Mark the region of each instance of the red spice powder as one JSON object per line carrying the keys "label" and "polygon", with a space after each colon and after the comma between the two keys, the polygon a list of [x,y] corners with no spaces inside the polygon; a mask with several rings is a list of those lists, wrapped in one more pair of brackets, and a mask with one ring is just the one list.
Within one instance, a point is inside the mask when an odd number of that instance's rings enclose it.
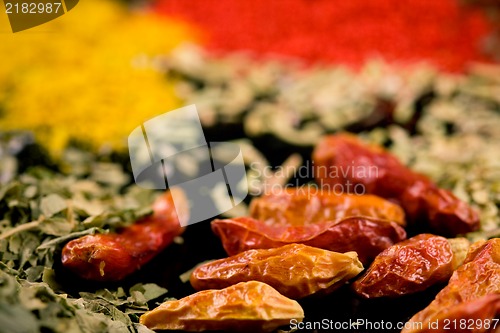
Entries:
{"label": "red spice powder", "polygon": [[467,62],[474,60],[487,61],[486,57],[481,53],[481,42],[492,29],[481,10],[461,5],[457,0],[351,0],[345,1],[323,0],[250,0],[246,1],[230,0],[158,0],[153,8],[160,13],[180,18],[196,25],[207,34],[208,40],[206,46],[215,51],[251,50],[259,54],[275,54],[302,58],[311,61],[325,61],[358,66],[374,56],[393,62],[429,61],[443,69],[460,72]]}

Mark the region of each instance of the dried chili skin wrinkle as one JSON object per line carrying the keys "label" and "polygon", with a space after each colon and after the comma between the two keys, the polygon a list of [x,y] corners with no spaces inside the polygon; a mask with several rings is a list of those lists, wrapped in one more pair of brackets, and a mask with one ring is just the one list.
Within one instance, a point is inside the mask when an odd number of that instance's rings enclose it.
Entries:
{"label": "dried chili skin wrinkle", "polygon": [[[89,235],[73,240],[66,244],[62,251],[62,261],[63,265],[84,279],[100,281],[118,281],[137,270],[170,244],[176,236],[180,235],[185,230],[180,225],[179,221],[170,192],[167,192],[156,200],[153,206],[153,214],[144,218],[130,226],[124,228],[117,233]],[[177,207],[185,211],[185,207]]]}
{"label": "dried chili skin wrinkle", "polygon": [[191,276],[191,284],[196,290],[215,289],[225,288],[237,283],[255,280],[269,284],[284,296],[294,299],[299,299],[319,292],[323,294],[329,293],[343,285],[362,271],[363,267],[355,252],[348,252],[344,254],[311,247],[300,244],[290,244],[282,247],[270,249],[249,250],[234,256],[214,261],[203,265],[194,270]]}
{"label": "dried chili skin wrinkle", "polygon": [[423,324],[421,330],[411,332],[427,333],[428,332],[437,333],[441,332],[474,333],[500,332],[500,323],[494,318],[498,318],[500,314],[500,294],[488,294],[477,299],[459,304],[447,309],[434,318],[432,323]]}
{"label": "dried chili skin wrinkle", "polygon": [[347,184],[355,185],[360,183],[367,193],[374,194],[398,203],[404,209],[408,222],[425,221],[436,233],[446,236],[453,236],[477,230],[479,226],[479,218],[477,213],[468,205],[457,198],[449,191],[439,188],[428,178],[411,170],[402,164],[397,158],[378,146],[364,144],[353,135],[346,134],[330,135],[322,139],[313,152],[313,159],[315,164],[314,175],[319,184],[324,187],[340,185],[348,189]]}
{"label": "dried chili skin wrinkle", "polygon": [[380,252],[396,243],[406,239],[406,231],[396,222],[367,217],[351,217],[338,221],[330,221],[304,225],[273,225],[248,217],[240,217],[238,218],[212,221],[211,226],[213,231],[221,240],[224,248],[229,256],[252,249],[266,249],[280,247],[292,243],[298,243],[331,251],[343,253],[351,251],[357,252],[359,260],[364,264],[370,263]]}
{"label": "dried chili skin wrinkle", "polygon": [[[439,321],[439,328],[435,332],[451,331],[444,326],[447,321],[444,319],[457,318],[470,318],[473,314],[478,316],[471,318],[480,320],[493,319],[498,315],[498,302],[484,297],[494,295],[500,295],[500,239],[496,238],[472,245],[462,265],[452,275],[447,286],[439,292],[433,301],[424,309],[412,317],[403,330],[402,333],[417,333],[424,332],[432,322]],[[482,330],[476,325],[469,332],[494,332],[491,327],[486,330]],[[419,329],[417,323],[421,323],[423,328]],[[494,328],[500,331],[499,324]],[[456,327],[453,326],[451,332]]]}
{"label": "dried chili skin wrinkle", "polygon": [[[448,281],[454,270],[461,262],[454,257],[460,257],[464,259],[460,252],[455,256],[453,244],[444,237],[427,234],[421,234],[389,247],[378,255],[363,276],[354,282],[352,286],[354,291],[359,295],[365,298],[390,297],[396,297],[422,291],[435,284]],[[469,242],[463,238],[456,239],[455,243],[460,240],[467,246]]]}
{"label": "dried chili skin wrinkle", "polygon": [[252,281],[243,282],[221,290],[204,290],[178,300],[168,301],[151,311],[147,312],[140,317],[140,323],[154,330],[180,330],[198,332],[208,330],[245,331],[254,332],[270,332],[281,326],[288,325],[293,318],[300,323],[304,317],[303,309],[297,302],[282,295],[270,286],[261,282]]}
{"label": "dried chili skin wrinkle", "polygon": [[400,206],[376,196],[372,195],[337,194],[327,191],[320,191],[316,188],[310,190],[304,187],[299,188],[286,188],[277,194],[264,195],[253,199],[250,205],[250,216],[256,219],[275,224],[303,225],[325,221],[339,220],[347,217],[358,216],[365,216],[379,218],[393,221],[405,227],[405,219],[404,212]]}

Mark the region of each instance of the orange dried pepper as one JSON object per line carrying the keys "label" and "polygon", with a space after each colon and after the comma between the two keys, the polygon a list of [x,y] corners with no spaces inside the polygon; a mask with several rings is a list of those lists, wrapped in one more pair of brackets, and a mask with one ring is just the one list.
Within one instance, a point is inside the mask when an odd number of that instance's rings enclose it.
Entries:
{"label": "orange dried pepper", "polygon": [[363,195],[343,194],[339,195],[331,192],[323,191],[312,188],[302,187],[300,188],[286,188],[278,194],[270,194],[255,198],[251,201],[250,208],[250,215],[254,218],[269,223],[287,225],[303,225],[312,224],[323,221],[339,220],[347,217],[358,216],[363,216],[374,217],[393,221],[405,227],[405,217],[402,208],[391,202],[373,195]]}
{"label": "orange dried pepper", "polygon": [[299,244],[290,244],[282,247],[270,249],[249,250],[228,258],[218,260],[202,265],[194,270],[190,279],[192,285],[196,290],[213,289],[218,289],[230,286],[240,282],[251,281],[260,281],[268,284],[285,296],[294,299],[299,299],[320,292],[324,294],[334,291],[361,272],[363,267],[355,252],[338,253]]}
{"label": "orange dried pepper", "polygon": [[325,187],[339,185],[347,189],[346,184],[361,185],[366,193],[374,194],[398,203],[404,210],[409,222],[421,221],[427,223],[436,232],[443,235],[452,236],[477,230],[479,226],[479,218],[477,212],[456,197],[449,191],[439,188],[427,177],[411,170],[405,166],[394,156],[378,146],[365,144],[352,135],[342,134],[328,136],[322,139],[313,152],[314,168],[315,177],[320,185]]}
{"label": "orange dried pepper", "polygon": [[198,292],[179,300],[167,301],[151,311],[147,312],[140,317],[140,323],[154,330],[180,330],[198,332],[208,330],[215,330],[259,332],[270,332],[281,326],[288,325],[292,319],[301,322],[304,317],[303,309],[297,302],[282,295],[270,286],[261,282],[252,281],[243,282],[221,290],[207,290]]}
{"label": "orange dried pepper", "polygon": [[471,301],[464,302],[446,309],[437,316],[434,317],[432,322],[428,322],[422,325],[422,330],[416,324],[417,330],[407,330],[402,332],[435,333],[444,333],[448,332],[459,333],[492,333],[500,331],[500,324],[498,318],[500,314],[500,294],[489,294]]}

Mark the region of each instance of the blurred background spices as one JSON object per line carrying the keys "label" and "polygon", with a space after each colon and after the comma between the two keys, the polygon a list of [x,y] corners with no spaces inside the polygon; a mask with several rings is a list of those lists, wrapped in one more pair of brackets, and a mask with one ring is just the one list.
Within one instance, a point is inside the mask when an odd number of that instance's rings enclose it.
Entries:
{"label": "blurred background spices", "polygon": [[182,104],[172,89],[172,81],[167,80],[155,56],[167,53],[183,42],[196,40],[194,29],[179,20],[161,18],[151,12],[131,11],[121,3],[109,0],[86,0],[79,3],[77,11],[72,11],[60,18],[29,30],[14,34],[10,32],[6,15],[0,15],[0,53],[2,57],[0,64],[0,130],[33,130],[38,140],[57,157],[71,139],[89,144],[94,148],[101,148],[104,144],[114,149],[125,147],[127,135],[140,123],[163,111],[175,108]]}
{"label": "blurred background spices", "polygon": [[[391,64],[406,65],[425,62],[447,71],[463,71],[470,61],[486,61],[490,59],[483,49],[486,42],[491,57],[491,39],[495,34],[495,21],[487,18],[481,6],[467,6],[455,0],[413,0],[402,3],[386,0],[338,2],[325,0],[256,1],[240,2],[227,0],[189,1],[170,0],[138,1],[87,0],[78,4],[78,9],[44,25],[16,34],[10,33],[6,15],[0,16],[2,62],[0,66],[0,130],[31,130],[53,156],[59,156],[69,141],[83,142],[94,148],[123,149],[127,134],[144,120],[182,105],[186,100],[185,91],[172,88],[179,78],[165,73],[173,74],[163,56],[184,42],[194,42],[219,55],[238,51],[251,52],[252,56],[317,64],[347,65],[359,70],[374,59],[381,59]],[[244,91],[238,88],[224,103],[238,106],[248,102]],[[186,66],[196,71],[199,64],[195,58],[184,58],[183,73]],[[273,82],[257,76],[254,81],[263,86]]]}
{"label": "blurred background spices", "polygon": [[388,61],[408,63],[425,60],[447,71],[461,71],[467,61],[489,59],[482,52],[486,36],[493,23],[487,20],[481,8],[465,6],[457,0],[419,0],[399,1],[389,0],[353,1],[310,0],[244,1],[220,0],[158,0],[155,7],[158,12],[183,19],[201,28],[209,37],[208,47],[213,50],[225,52],[239,50],[249,50],[259,54],[297,57],[314,63],[319,61],[346,64],[358,67],[373,57],[380,57]]}

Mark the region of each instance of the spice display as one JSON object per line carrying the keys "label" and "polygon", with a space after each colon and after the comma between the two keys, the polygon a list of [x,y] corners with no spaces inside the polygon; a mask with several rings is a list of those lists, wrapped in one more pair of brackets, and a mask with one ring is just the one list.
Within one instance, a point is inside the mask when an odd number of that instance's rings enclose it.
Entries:
{"label": "spice display", "polygon": [[190,279],[192,286],[197,290],[224,288],[240,282],[256,280],[267,283],[283,295],[293,299],[297,299],[317,293],[327,294],[337,289],[362,271],[363,267],[357,258],[357,254],[353,252],[341,253],[332,252],[299,244],[290,244],[282,247],[270,249],[249,250],[228,258],[218,260],[202,265],[194,270]]}
{"label": "spice display", "polygon": [[[434,300],[424,309],[411,318],[410,322],[421,322],[424,329],[429,328],[429,323],[438,320],[435,329],[442,331],[446,330],[445,325],[454,318],[481,319],[473,322],[470,329],[468,328],[469,322],[467,321],[467,329],[472,332],[495,331],[499,327],[493,327],[493,323],[489,328],[484,326],[488,319],[491,323],[498,313],[498,298],[494,297],[486,298],[481,297],[500,293],[500,255],[500,238],[496,238],[483,242],[479,242],[472,245],[462,265],[452,275],[447,286],[439,292]],[[424,331],[414,327],[410,329],[405,329],[401,332],[407,333]],[[452,325],[450,329],[455,330]]]}
{"label": "spice display", "polygon": [[[392,322],[393,333],[396,322],[404,322],[429,303],[441,284],[449,283],[432,304],[409,323],[422,322],[424,331],[438,321],[450,320],[449,330],[441,326],[436,331],[462,331],[452,321],[475,320],[470,331],[494,331],[493,325],[477,327],[498,317],[497,241],[487,239],[500,236],[500,116],[500,68],[494,64],[469,64],[466,72],[444,73],[428,64],[386,62],[380,58],[366,61],[351,55],[362,43],[331,46],[314,41],[314,53],[299,40],[286,38],[279,48],[289,42],[313,57],[321,53],[331,60],[338,51],[353,67],[247,54],[212,54],[209,48],[223,42],[204,37],[208,50],[189,45],[176,48],[181,41],[203,39],[192,27],[171,17],[159,17],[149,10],[165,6],[165,2],[87,0],[66,15],[30,31],[2,37],[3,62],[0,73],[0,329],[13,333],[49,332],[64,333],[111,332],[152,333],[151,329],[254,331],[268,331],[298,323],[341,323],[362,318]],[[207,142],[234,142],[240,145],[248,177],[249,197],[243,203],[210,221],[181,228],[167,192],[142,189],[133,184],[134,180],[125,146],[130,131],[155,116],[187,104],[196,104]],[[451,48],[443,48],[441,36],[428,36],[439,67],[462,69],[464,59],[479,59],[462,41],[477,40],[482,24],[474,12],[467,14],[446,2],[435,4],[437,11],[425,11],[460,29],[447,37]],[[353,150],[337,147],[327,159],[310,159],[316,145],[341,137]],[[411,54],[421,58],[430,44],[414,42],[430,33],[409,21],[400,24],[412,26]],[[462,234],[475,243],[464,261],[470,243],[463,238],[445,238],[417,233]],[[330,166],[330,188],[317,177]],[[251,20],[233,25],[232,33],[245,29]],[[380,5],[363,3],[363,12],[370,13]],[[266,4],[266,15],[284,4]],[[349,284],[364,267],[370,267],[353,285]],[[182,160],[188,172],[196,168],[193,162]],[[333,7],[321,0],[310,8]],[[342,13],[354,4],[335,4]],[[252,34],[240,34],[252,48]],[[275,19],[264,24],[281,24],[279,12]],[[303,28],[290,24],[291,35]],[[4,15],[0,27],[9,30]],[[310,331],[334,331],[323,326]],[[310,24],[307,38],[316,34]],[[374,331],[360,325],[353,330]],[[201,210],[195,199],[190,208]],[[235,38],[224,32],[228,44]],[[330,43],[339,30],[328,35]],[[166,176],[172,171],[163,163]]]}
{"label": "spice display", "polygon": [[221,240],[225,250],[229,256],[251,249],[262,249],[278,247],[292,243],[298,243],[340,253],[355,251],[358,255],[360,261],[364,264],[370,263],[380,252],[392,245],[407,238],[405,230],[395,222],[366,217],[351,217],[338,221],[323,222],[301,226],[269,225],[249,217],[242,217],[222,220],[218,219],[212,222],[212,230]]}
{"label": "spice display", "polygon": [[324,191],[318,190],[314,192],[310,191],[306,188],[286,188],[278,193],[265,195],[252,199],[250,206],[250,216],[258,220],[264,221],[268,224],[279,225],[304,225],[327,221],[333,221],[355,216],[366,216],[389,220],[397,223],[403,226],[406,224],[404,214],[401,208],[397,205],[374,195],[363,195],[337,194],[332,191]]}
{"label": "spice display", "polygon": [[120,280],[138,269],[150,260],[172,242],[175,237],[180,235],[184,231],[177,216],[176,209],[183,210],[187,213],[187,207],[174,206],[172,195],[168,191],[153,204],[153,214],[134,224],[124,228],[117,233],[113,233],[94,235],[87,235],[72,241],[65,245],[62,252],[62,264],[83,278],[91,280],[107,281]]}
{"label": "spice display", "polygon": [[281,326],[288,325],[293,318],[299,322],[304,318],[304,313],[300,305],[296,302],[283,296],[267,284],[255,281],[243,282],[221,290],[211,290],[201,291],[179,300],[165,302],[155,309],[141,316],[140,323],[154,330],[177,330],[194,331],[219,330],[258,332],[270,332]]}
{"label": "spice display", "polygon": [[[350,182],[354,184],[361,184],[366,191],[396,201],[404,208],[408,220],[412,222],[427,222],[432,229],[439,233],[452,236],[478,230],[479,226],[479,218],[476,212],[468,205],[454,196],[451,192],[438,188],[430,179],[407,168],[395,157],[379,147],[365,145],[353,136],[345,135],[326,136],[315,149],[313,156],[316,170],[315,175],[320,186],[343,184]],[[361,173],[353,172],[341,174],[330,175],[329,170],[333,167],[344,169],[351,167],[358,167],[366,171]]]}
{"label": "spice display", "polygon": [[437,283],[447,282],[453,272],[464,260],[469,244],[465,238],[458,238],[448,242],[446,238],[429,234],[420,234],[405,241],[395,244],[378,255],[367,270],[365,274],[353,283],[353,289],[359,295],[366,298],[387,297],[395,297],[422,291]]}

